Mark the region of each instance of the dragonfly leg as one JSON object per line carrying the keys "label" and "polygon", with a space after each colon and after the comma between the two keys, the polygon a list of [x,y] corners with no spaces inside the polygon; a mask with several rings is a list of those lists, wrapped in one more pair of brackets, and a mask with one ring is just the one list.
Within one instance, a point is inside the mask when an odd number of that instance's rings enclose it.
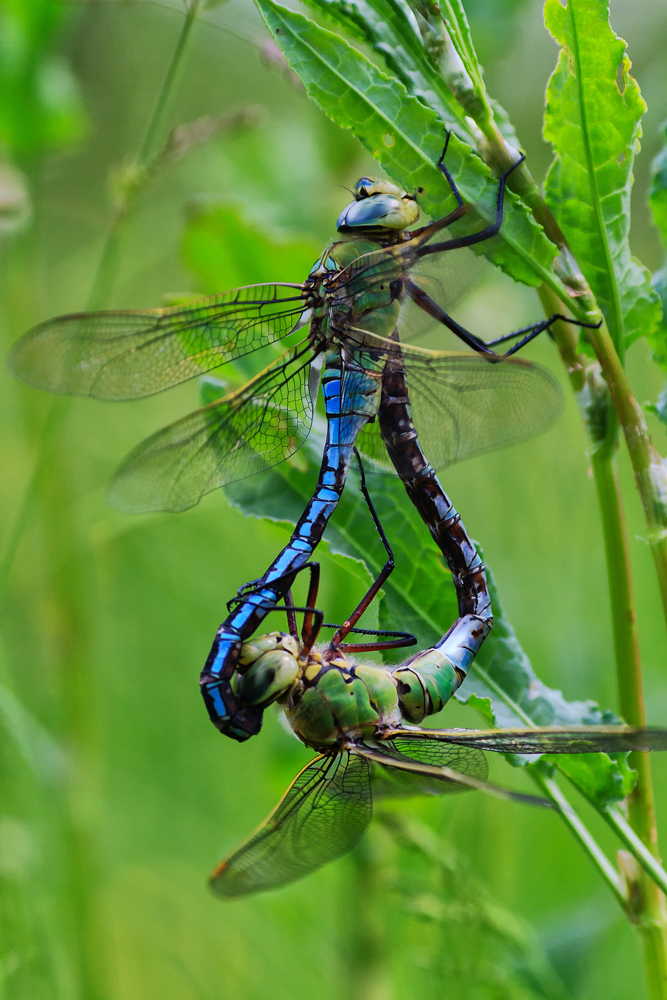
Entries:
{"label": "dragonfly leg", "polygon": [[504,209],[504,196],[507,178],[516,167],[525,159],[524,154],[499,177],[499,183],[496,206],[496,219],[478,232],[433,243],[428,243],[429,239],[440,230],[445,228],[472,208],[468,205],[464,205],[453,179],[444,162],[446,147],[437,165],[444,174],[455,196],[459,202],[459,208],[445,218],[436,221],[418,232],[419,244],[415,250],[418,257],[474,245],[489,240],[498,234],[502,225]]}
{"label": "dragonfly leg", "polygon": [[387,561],[377,577],[354,611],[333,636],[331,646],[339,646],[370,605],[386,580],[395,568],[393,552],[371,499],[366,483],[365,474],[360,454],[355,446],[354,450],[360,473],[360,488],[372,517],[377,531],[381,539],[387,555]]}
{"label": "dragonfly leg", "polygon": [[574,320],[561,314],[555,314],[550,317],[487,342],[468,331],[458,323],[447,313],[417,284],[408,278],[403,283],[404,292],[414,303],[452,332],[468,346],[480,353],[496,354],[492,347],[518,337],[522,339],[498,357],[507,357],[515,353],[544,331],[549,329],[555,321],[562,320],[580,327],[595,329],[599,328],[600,324]]}
{"label": "dragonfly leg", "polygon": [[384,442],[396,470],[405,485],[408,495],[428,527],[436,543],[442,552],[452,573],[459,606],[459,617],[437,645],[454,667],[459,685],[463,681],[475,656],[492,627],[493,617],[484,565],[458,514],[422,451],[411,415],[406,377],[399,364],[390,361],[384,377],[379,416],[380,428]]}
{"label": "dragonfly leg", "polygon": [[211,720],[220,731],[241,742],[259,732],[263,711],[242,704],[232,690],[231,679],[236,669],[241,644],[255,632],[271,609],[284,600],[297,572],[308,562],[318,544],[342,494],[354,445],[361,429],[376,414],[379,403],[380,377],[345,362],[338,352],[330,358],[323,374],[322,383],[327,419],[327,436],[321,468],[316,488],[288,543],[250,593],[243,587],[229,615],[219,628],[200,678],[201,690]]}

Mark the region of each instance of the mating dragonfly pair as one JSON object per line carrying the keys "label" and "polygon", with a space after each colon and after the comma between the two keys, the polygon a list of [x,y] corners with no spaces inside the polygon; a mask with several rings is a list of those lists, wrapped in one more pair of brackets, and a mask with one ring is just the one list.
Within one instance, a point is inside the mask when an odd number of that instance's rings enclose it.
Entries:
{"label": "mating dragonfly pair", "polygon": [[[303,283],[248,286],[183,307],[141,311],[74,314],[43,323],[15,346],[9,361],[16,375],[41,388],[111,400],[141,398],[281,343],[285,351],[240,388],[158,432],[133,451],[120,468],[111,486],[112,503],[127,511],[185,510],[212,490],[277,465],[295,453],[310,433],[320,384],[328,432],[316,488],[289,541],[261,579],[241,588],[218,631],[200,681],[210,718],[221,732],[241,742],[259,731],[265,706],[279,700],[300,739],[322,752],[298,777],[264,827],[217,871],[213,885],[221,894],[234,895],[286,883],[350,848],[370,820],[370,766],[379,785],[392,786],[387,775],[399,773],[415,788],[480,788],[512,798],[525,798],[486,784],[481,749],[509,752],[586,752],[667,748],[667,732],[609,729],[473,732],[420,730],[410,727],[445,704],[462,681],[493,622],[484,567],[434,470],[543,431],[561,410],[558,386],[546,370],[512,355],[561,316],[554,316],[486,343],[465,329],[446,312],[447,288],[436,281],[443,255],[492,239],[501,231],[506,173],[500,179],[495,220],[476,233],[458,236],[446,231],[473,210],[462,200],[445,164],[446,146],[439,164],[458,205],[446,217],[411,231],[419,216],[417,197],[388,182],[362,178],[336,226],[344,238],[327,248]],[[391,557],[365,598],[323,652],[312,651],[321,618],[315,609],[316,576],[312,576],[301,641],[291,611],[290,630],[249,642],[270,611],[291,601],[291,585],[312,556],[343,491],[352,455],[357,447],[376,463],[393,466],[453,572],[460,616],[436,647],[391,670],[359,665],[348,659],[355,651],[406,642],[399,634],[366,647],[344,642],[394,566]],[[411,342],[425,330],[420,317],[456,335],[470,350],[463,354],[425,349]],[[492,349],[508,340],[515,344],[502,356]]]}

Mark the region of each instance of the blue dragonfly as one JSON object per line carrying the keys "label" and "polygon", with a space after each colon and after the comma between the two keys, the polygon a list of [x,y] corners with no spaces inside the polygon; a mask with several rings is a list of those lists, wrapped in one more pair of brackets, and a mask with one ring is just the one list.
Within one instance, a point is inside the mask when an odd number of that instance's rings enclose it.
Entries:
{"label": "blue dragonfly", "polygon": [[[16,344],[9,358],[13,372],[32,386],[112,401],[134,399],[152,394],[282,342],[284,352],[238,389],[161,430],[138,446],[121,465],[110,488],[112,503],[126,511],[185,510],[210,491],[275,466],[296,453],[310,432],[320,385],[328,424],[324,454],[315,490],[285,547],[260,579],[241,588],[217,634],[201,676],[201,689],[211,720],[222,733],[242,742],[260,730],[262,710],[241,703],[232,685],[241,645],[256,631],[272,607],[284,599],[298,571],[309,561],[342,494],[354,445],[378,462],[393,465],[448,561],[449,526],[459,519],[434,470],[529,437],[546,429],[561,410],[558,384],[546,370],[513,355],[562,315],[556,315],[487,342],[465,329],[448,312],[432,289],[444,254],[488,241],[501,231],[506,173],[500,178],[495,221],[474,233],[458,236],[446,231],[473,210],[462,199],[445,163],[447,145],[438,163],[456,199],[457,207],[443,218],[417,229],[419,192],[408,193],[391,182],[363,177],[336,225],[341,237],[325,250],[304,282],[246,286],[184,306],[160,309],[71,314],[41,323]],[[416,315],[454,334],[469,350],[461,353],[427,349],[410,342],[422,331]],[[470,613],[490,623],[488,596],[483,585]],[[454,562],[453,572],[484,572],[472,546],[467,567]],[[514,340],[503,356],[493,348]],[[446,274],[442,284],[446,304]]]}

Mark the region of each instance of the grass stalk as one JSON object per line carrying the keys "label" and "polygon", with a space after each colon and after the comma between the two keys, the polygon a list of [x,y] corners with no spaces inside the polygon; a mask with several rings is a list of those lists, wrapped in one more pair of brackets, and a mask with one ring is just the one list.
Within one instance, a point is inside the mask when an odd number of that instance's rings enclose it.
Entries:
{"label": "grass stalk", "polygon": [[559,814],[580,845],[596,867],[626,913],[629,901],[626,885],[621,875],[607,857],[553,778],[549,777],[537,768],[531,768],[531,776],[541,790],[554,804]]}
{"label": "grass stalk", "polygon": [[[641,666],[634,605],[629,546],[615,457],[618,406],[610,413],[596,383],[596,370],[587,359],[576,354],[576,333],[567,323],[557,323],[554,330],[554,336],[578,398],[591,445],[590,458],[596,487],[607,567],[620,712],[627,724],[641,727],[646,725]],[[630,827],[635,834],[628,842],[619,824],[604,816],[626,843],[643,869],[632,880],[628,916],[637,926],[643,947],[650,1000],[667,997],[667,911],[662,890],[664,872],[660,865],[650,757],[643,753],[633,753],[630,762],[637,772],[637,782],[629,801]],[[601,339],[607,353],[604,358],[616,381],[616,397],[625,421],[626,442],[632,442],[636,452],[635,461],[643,461],[648,435],[641,411],[630,395],[624,371],[608,334]],[[554,313],[553,291],[542,288],[540,295],[546,312]],[[640,421],[646,431],[639,441],[631,428]],[[603,357],[597,351],[600,369],[604,374]],[[613,400],[615,394],[606,376],[605,381]],[[657,557],[656,566],[660,580],[661,560]],[[666,592],[662,591],[664,609],[667,614]],[[654,863],[647,863],[646,851]]]}
{"label": "grass stalk", "polygon": [[[189,40],[199,11],[199,1],[195,0],[189,6],[172,57],[153,111],[147,126],[135,161],[134,182],[126,185],[123,196],[115,207],[103,248],[93,279],[87,303],[87,309],[103,309],[107,305],[116,277],[132,209],[142,189],[150,159],[155,153],[155,147],[161,132],[166,113],[172,102],[175,90],[181,78]],[[23,497],[0,562],[0,602],[17,551],[28,523],[40,480],[46,475],[51,449],[66,415],[68,404],[66,400],[56,400],[51,406],[41,433],[35,467]]]}
{"label": "grass stalk", "polygon": [[186,53],[199,10],[199,0],[194,0],[189,5],[165,77],[133,163],[119,194],[93,281],[87,307],[90,311],[106,308],[116,279],[132,213],[149,176],[149,167],[158,150],[163,133],[167,113],[171,106],[183,73]]}
{"label": "grass stalk", "polygon": [[98,914],[99,878],[97,858],[97,790],[96,741],[94,729],[94,680],[91,669],[92,656],[90,628],[86,595],[90,589],[81,553],[85,544],[75,512],[62,446],[54,459],[48,481],[41,480],[40,497],[47,549],[46,561],[50,574],[51,598],[55,607],[56,634],[51,635],[60,684],[61,728],[67,762],[63,791],[63,820],[66,849],[68,915],[73,934],[72,961],[81,1000],[101,1000],[107,995],[103,945],[105,938]]}

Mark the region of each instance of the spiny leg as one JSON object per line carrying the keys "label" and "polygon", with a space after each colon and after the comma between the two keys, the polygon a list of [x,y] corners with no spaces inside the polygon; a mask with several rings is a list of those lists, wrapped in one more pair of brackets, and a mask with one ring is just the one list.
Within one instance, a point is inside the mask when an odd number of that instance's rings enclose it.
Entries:
{"label": "spiny leg", "polygon": [[[289,635],[299,640],[295,612],[304,612],[301,640],[307,653],[316,640],[323,623],[323,612],[315,606],[320,583],[320,563],[308,562],[273,583],[291,582],[283,598],[284,604],[276,603],[264,606],[265,612],[284,611],[287,615]],[[307,597],[305,606],[298,606],[293,603],[291,588],[295,578],[303,570],[309,571],[310,577]],[[255,580],[239,589],[238,594],[227,603],[228,610],[245,602],[247,598],[263,589],[264,585],[261,580]]]}
{"label": "spiny leg", "polygon": [[[420,308],[447,328],[468,346],[480,353],[491,354],[501,357],[508,357],[515,353],[544,331],[550,329],[554,322],[561,320],[580,327],[594,329],[599,328],[600,324],[574,320],[561,314],[555,314],[550,317],[487,342],[468,331],[447,313],[417,284],[408,278],[403,281],[404,293]],[[492,350],[492,346],[516,338],[522,338],[507,351],[500,355]]]}
{"label": "spiny leg", "polygon": [[[503,356],[511,356],[559,319],[584,328],[597,329],[602,324],[574,320],[561,314],[555,314],[546,319],[487,342],[465,329],[443,310],[415,283],[409,279],[403,283],[405,291],[417,305],[444,325],[472,349],[485,353],[495,353],[491,348],[496,345],[522,336],[520,341],[512,346]],[[523,155],[500,177],[498,191],[495,222],[476,233],[461,237],[420,246],[417,251],[418,257],[474,245],[492,238],[500,231],[504,213],[504,195],[507,177],[526,157]],[[436,232],[460,218],[470,206],[465,205],[454,180],[445,163],[445,158],[451,135],[448,130],[445,146],[437,165],[446,178],[458,203],[458,209],[445,218],[414,233],[426,241]]]}
{"label": "spiny leg", "polygon": [[474,245],[489,240],[498,234],[502,225],[504,210],[504,195],[507,178],[511,173],[525,158],[524,154],[509,168],[503,173],[499,179],[495,221],[489,224],[478,232],[459,237],[452,238],[435,243],[426,243],[429,238],[441,229],[445,228],[471,210],[471,206],[464,204],[453,179],[444,162],[444,157],[447,147],[447,143],[438,164],[459,203],[459,207],[446,217],[431,224],[416,233],[420,237],[421,245],[415,250],[418,257]]}

